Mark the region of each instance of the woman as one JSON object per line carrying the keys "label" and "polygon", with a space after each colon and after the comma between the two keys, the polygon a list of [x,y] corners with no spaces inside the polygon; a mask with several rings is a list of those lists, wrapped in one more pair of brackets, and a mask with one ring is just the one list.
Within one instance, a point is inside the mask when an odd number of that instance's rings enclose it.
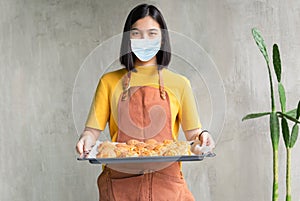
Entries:
{"label": "woman", "polygon": [[[167,68],[171,58],[171,51],[167,27],[163,17],[159,10],[151,5],[143,4],[134,8],[129,14],[125,23],[121,47],[120,61],[125,68],[106,74],[100,79],[86,125],[86,127],[77,144],[77,151],[82,155],[90,150],[95,143],[108,121],[111,138],[115,142],[125,142],[131,139],[137,139],[141,141],[152,138],[161,141],[167,139],[176,140],[178,136],[179,125],[181,125],[188,141],[195,140],[193,152],[199,153],[199,149],[195,149],[196,144],[204,145],[213,148],[215,144],[210,134],[206,131],[201,130],[201,126],[198,116],[195,102],[189,82],[186,78],[170,71]],[[124,173],[105,167],[98,179],[98,185],[101,201],[106,200],[182,200],[186,201],[194,199],[187,187],[181,173],[180,164],[176,162],[165,168],[154,172],[137,174]]]}

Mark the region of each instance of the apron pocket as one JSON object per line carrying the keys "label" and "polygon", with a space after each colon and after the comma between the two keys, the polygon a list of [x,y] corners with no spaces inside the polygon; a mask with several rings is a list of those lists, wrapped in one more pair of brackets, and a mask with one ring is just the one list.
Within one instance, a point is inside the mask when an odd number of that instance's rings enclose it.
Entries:
{"label": "apron pocket", "polygon": [[154,201],[164,200],[165,201],[189,201],[194,200],[193,196],[187,187],[185,181],[180,175],[176,176],[169,175],[160,173],[161,172],[157,172],[154,174],[152,186],[153,198]]}
{"label": "apron pocket", "polygon": [[111,179],[112,184],[112,188],[113,194],[115,201],[138,201],[139,199],[141,187],[144,175],[138,175],[140,176],[135,176],[127,178],[115,179]]}

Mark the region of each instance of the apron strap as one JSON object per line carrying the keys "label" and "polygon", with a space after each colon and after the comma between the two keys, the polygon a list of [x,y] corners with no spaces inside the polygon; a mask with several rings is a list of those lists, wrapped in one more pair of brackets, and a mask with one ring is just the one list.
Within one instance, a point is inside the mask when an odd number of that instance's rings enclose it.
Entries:
{"label": "apron strap", "polygon": [[[122,81],[123,92],[122,93],[122,99],[120,100],[125,101],[129,96],[130,83],[131,75],[131,71],[129,71],[124,77]],[[166,93],[164,87],[164,83],[162,74],[162,70],[160,69],[158,70],[159,80],[159,86],[160,96],[164,101],[166,98]]]}
{"label": "apron strap", "polygon": [[166,91],[165,93],[163,78],[162,73],[162,69],[160,69],[158,70],[159,78],[159,84],[160,96],[164,101],[166,98]]}
{"label": "apron strap", "polygon": [[122,85],[123,89],[122,98],[121,100],[123,101],[127,100],[127,99],[129,95],[130,83],[131,75],[131,71],[129,71],[124,77],[122,81]]}

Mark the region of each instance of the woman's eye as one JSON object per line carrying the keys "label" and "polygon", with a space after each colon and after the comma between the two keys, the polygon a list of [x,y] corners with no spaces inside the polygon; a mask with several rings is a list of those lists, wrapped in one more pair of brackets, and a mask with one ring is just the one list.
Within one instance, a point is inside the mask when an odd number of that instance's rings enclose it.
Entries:
{"label": "woman's eye", "polygon": [[135,31],[133,32],[131,32],[132,37],[133,36],[135,36],[139,35],[139,32]]}
{"label": "woman's eye", "polygon": [[155,32],[151,32],[150,35],[152,36],[156,36],[158,34]]}

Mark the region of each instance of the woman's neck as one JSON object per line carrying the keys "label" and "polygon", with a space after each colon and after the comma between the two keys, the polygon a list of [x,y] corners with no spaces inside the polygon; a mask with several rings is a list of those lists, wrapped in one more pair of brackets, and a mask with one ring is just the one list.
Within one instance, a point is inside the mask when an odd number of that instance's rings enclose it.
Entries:
{"label": "woman's neck", "polygon": [[135,66],[152,66],[157,65],[157,63],[156,56],[154,57],[148,61],[145,62],[140,60],[137,58],[136,57]]}

